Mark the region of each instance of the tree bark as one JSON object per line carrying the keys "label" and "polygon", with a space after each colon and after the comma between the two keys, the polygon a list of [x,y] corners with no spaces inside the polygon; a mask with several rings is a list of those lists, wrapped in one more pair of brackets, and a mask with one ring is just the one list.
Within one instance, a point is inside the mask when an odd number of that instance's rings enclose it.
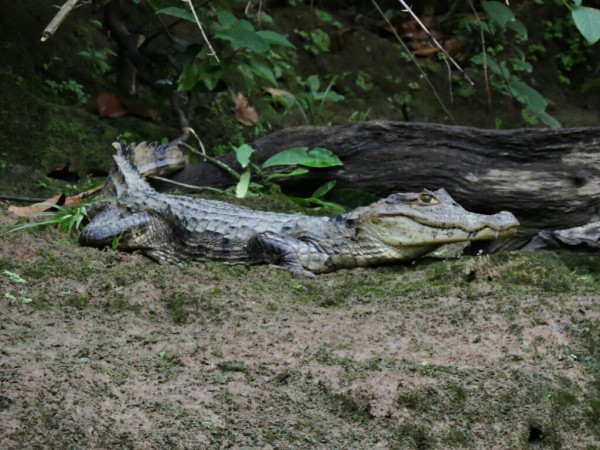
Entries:
{"label": "tree bark", "polygon": [[[396,192],[444,188],[466,209],[482,213],[494,213],[504,209],[513,212],[522,223],[521,237],[530,237],[543,230],[562,230],[600,220],[600,128],[490,130],[422,123],[408,123],[385,121],[372,121],[356,124],[328,127],[300,127],[281,130],[253,143],[261,162],[279,151],[296,146],[324,147],[333,151],[344,163],[343,167],[313,170],[304,176],[280,179],[285,192],[310,194],[313,189],[330,180],[337,180],[337,187],[352,187],[380,196]],[[201,163],[189,167],[174,176],[174,180],[190,184],[222,187],[235,181],[221,169],[209,163]],[[222,161],[235,168],[235,155],[226,155]]]}

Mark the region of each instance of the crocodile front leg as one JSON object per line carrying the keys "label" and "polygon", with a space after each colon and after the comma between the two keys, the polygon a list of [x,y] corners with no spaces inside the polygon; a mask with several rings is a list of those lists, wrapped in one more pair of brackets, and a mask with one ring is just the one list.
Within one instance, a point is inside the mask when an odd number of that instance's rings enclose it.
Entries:
{"label": "crocodile front leg", "polygon": [[301,255],[310,252],[309,245],[294,238],[283,236],[273,232],[263,232],[255,235],[249,239],[246,248],[251,260],[273,264],[277,265],[288,270],[294,274],[304,276],[310,278],[315,278],[315,274],[304,267],[301,261]]}
{"label": "crocodile front leg", "polygon": [[148,212],[142,212],[130,214],[124,214],[118,207],[108,207],[96,215],[80,234],[79,241],[81,245],[101,248],[114,245],[121,250],[142,250],[144,254],[156,260],[160,263],[176,263],[181,261],[174,254],[170,245],[173,240],[170,227],[160,218]]}

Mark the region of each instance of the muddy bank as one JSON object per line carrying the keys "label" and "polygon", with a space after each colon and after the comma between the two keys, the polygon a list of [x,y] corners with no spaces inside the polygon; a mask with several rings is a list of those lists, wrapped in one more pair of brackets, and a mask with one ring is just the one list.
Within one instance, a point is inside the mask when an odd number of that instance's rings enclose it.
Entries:
{"label": "muddy bank", "polygon": [[[79,248],[54,231],[0,236],[0,418],[1,448],[306,448],[340,449],[549,448],[591,449],[600,444],[599,363],[599,259],[559,253],[507,253],[445,261],[420,261],[411,265],[335,272],[312,280],[295,278],[286,272],[269,268],[202,264],[179,268],[158,266],[142,256]],[[2,213],[2,224],[13,220]]]}

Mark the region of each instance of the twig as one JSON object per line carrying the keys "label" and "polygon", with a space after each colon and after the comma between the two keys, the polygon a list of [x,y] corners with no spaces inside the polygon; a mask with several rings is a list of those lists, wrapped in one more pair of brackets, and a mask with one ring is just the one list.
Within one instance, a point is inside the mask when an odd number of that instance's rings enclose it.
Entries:
{"label": "twig", "polygon": [[187,3],[194,18],[200,30],[202,36],[204,40],[208,46],[210,50],[209,56],[214,56],[216,60],[220,63],[220,61],[216,53],[206,35],[198,17],[194,7],[191,0],[182,0]]}
{"label": "twig", "polygon": [[166,178],[158,176],[151,176],[147,178],[168,183],[189,189],[198,190],[207,190],[212,192],[223,193],[223,191],[216,188],[211,187],[207,186],[198,186],[177,182],[173,180]]}
{"label": "twig", "polygon": [[79,0],[67,0],[63,5],[58,12],[46,27],[42,33],[41,42],[47,41],[56,31],[61,24],[65,19],[70,12],[74,9]]}
{"label": "twig", "polygon": [[404,0],[397,0],[405,7],[404,11],[409,13],[424,31],[428,34],[430,38],[439,49],[443,53],[445,54],[452,64],[456,68],[462,73],[464,78],[474,87],[475,84],[466,73],[460,66],[449,54],[431,33],[418,17],[412,10],[412,8],[408,6]]}
{"label": "twig", "polygon": [[196,139],[201,149],[201,152],[203,156],[206,156],[206,151],[202,141],[196,133],[194,129],[190,127],[186,127],[188,128],[184,128],[184,132],[185,131],[193,135]]}
{"label": "twig", "polygon": [[456,125],[456,121],[451,113],[445,105],[441,97],[431,82],[431,81],[425,72],[419,64],[415,57],[406,44],[398,34],[394,27],[376,1],[377,0],[371,0],[373,4],[382,17],[386,22],[392,32],[398,41],[410,57],[412,62],[413,62],[428,85],[432,91],[438,102],[444,111],[448,116],[452,123]]}
{"label": "twig", "polygon": [[198,155],[208,161],[216,165],[227,172],[232,176],[238,180],[241,180],[241,175],[233,169],[219,160],[199,151],[191,146],[185,143],[181,143],[178,145],[182,145],[186,148],[193,153]]}
{"label": "twig", "polygon": [[0,195],[0,200],[6,201],[10,201],[28,203],[39,203],[44,202],[48,200],[47,198],[21,197],[15,196],[10,196]]}
{"label": "twig", "polygon": [[489,83],[489,79],[487,59],[487,54],[485,41],[485,37],[482,23],[480,18],[472,1],[473,0],[469,0],[469,5],[472,10],[477,22],[479,27],[483,59],[483,72],[487,98],[488,102],[488,108],[491,108],[491,92]]}
{"label": "twig", "polygon": [[[174,21],[166,26],[166,30],[170,30],[174,27],[182,22],[187,19],[177,19]],[[164,30],[159,30],[161,31],[156,32],[148,37],[145,42],[146,44],[150,41],[154,39],[162,34]],[[198,10],[202,7],[214,0],[206,0],[194,8],[196,11]]]}

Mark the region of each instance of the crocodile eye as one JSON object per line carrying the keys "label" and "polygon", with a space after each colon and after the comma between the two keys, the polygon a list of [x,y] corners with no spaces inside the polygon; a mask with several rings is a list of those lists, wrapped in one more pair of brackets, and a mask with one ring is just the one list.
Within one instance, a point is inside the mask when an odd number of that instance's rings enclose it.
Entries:
{"label": "crocodile eye", "polygon": [[421,202],[425,204],[429,204],[433,202],[434,201],[434,197],[432,195],[425,192],[424,192],[420,194],[419,198],[420,202]]}

